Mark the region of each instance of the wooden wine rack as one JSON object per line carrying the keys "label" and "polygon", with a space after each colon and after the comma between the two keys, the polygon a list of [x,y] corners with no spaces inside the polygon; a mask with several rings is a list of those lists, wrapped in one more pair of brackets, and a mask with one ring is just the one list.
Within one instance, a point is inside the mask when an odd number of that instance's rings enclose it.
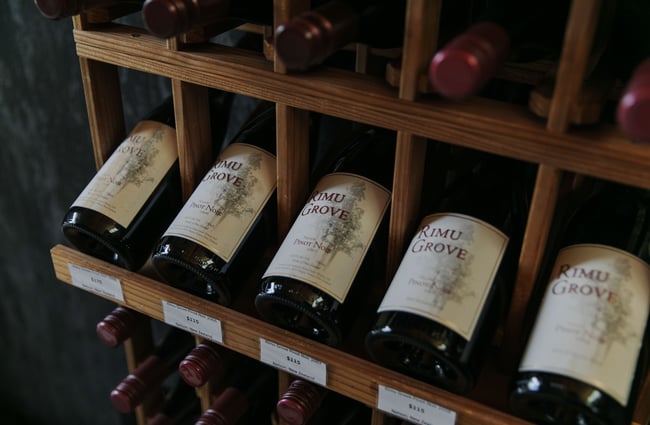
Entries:
{"label": "wooden wine rack", "polygon": [[[570,173],[601,178],[650,189],[650,147],[631,143],[613,126],[599,125],[597,129],[569,129],[569,120],[579,96],[598,13],[598,0],[573,0],[567,25],[565,40],[547,120],[542,121],[520,106],[477,97],[458,104],[431,96],[421,96],[418,87],[435,50],[441,0],[408,0],[404,44],[397,89],[378,77],[336,69],[325,68],[299,74],[286,73],[279,61],[270,60],[261,53],[192,40],[185,36],[162,41],[140,28],[110,23],[125,10],[107,10],[74,17],[74,38],[81,69],[96,163],[99,168],[125,135],[118,69],[122,67],[169,78],[172,83],[184,197],[188,196],[211,164],[211,150],[207,98],[210,87],[277,103],[278,225],[280,236],[286,233],[307,192],[308,170],[307,115],[312,111],[398,131],[389,237],[388,273],[395,271],[404,245],[417,223],[427,138],[494,153],[539,165],[508,321],[503,331],[499,356],[490,361],[514,367],[524,338],[522,331],[525,314],[549,236],[563,176]],[[326,363],[328,388],[376,408],[378,385],[385,385],[456,412],[457,425],[527,424],[507,412],[507,391],[510,377],[499,372],[497,367],[488,365],[478,385],[479,390],[467,396],[458,396],[374,364],[360,356],[334,349],[279,329],[249,314],[205,301],[140,274],[121,269],[58,244],[51,251],[57,279],[73,284],[68,265],[75,265],[119,279],[124,295],[123,305],[163,321],[162,300],[166,300],[222,321],[225,347],[259,360],[261,338],[273,341]],[[125,346],[130,370],[149,352],[151,335],[131,338]],[[275,22],[281,22],[309,7],[309,0],[275,0]],[[650,417],[650,374],[645,381],[632,424],[646,425]],[[374,408],[371,425],[388,424],[388,416]],[[204,409],[209,403],[209,390],[198,390]],[[140,425],[145,424],[145,413],[141,407],[136,413]],[[281,372],[281,386],[287,384],[285,372]]]}

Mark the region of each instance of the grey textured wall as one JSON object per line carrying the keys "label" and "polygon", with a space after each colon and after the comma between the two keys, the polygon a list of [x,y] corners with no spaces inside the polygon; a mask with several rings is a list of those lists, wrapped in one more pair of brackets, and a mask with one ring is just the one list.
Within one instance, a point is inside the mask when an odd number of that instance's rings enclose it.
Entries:
{"label": "grey textured wall", "polygon": [[[94,166],[79,67],[73,42],[71,20],[48,21],[39,14],[31,0],[7,0],[0,12],[0,179],[0,424],[96,425],[129,423],[133,418],[116,413],[109,400],[110,389],[127,373],[123,349],[110,349],[101,345],[95,337],[94,324],[114,307],[112,303],[55,280],[48,250],[57,243],[64,243],[60,229],[60,222],[66,210],[94,173]],[[142,112],[141,108],[152,104],[169,90],[169,82],[130,71],[122,74],[125,94],[125,114],[129,127]]]}

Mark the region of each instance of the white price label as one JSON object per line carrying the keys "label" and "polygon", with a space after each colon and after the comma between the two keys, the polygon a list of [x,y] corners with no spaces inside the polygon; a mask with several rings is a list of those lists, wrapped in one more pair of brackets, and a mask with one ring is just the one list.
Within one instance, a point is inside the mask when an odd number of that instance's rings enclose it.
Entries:
{"label": "white price label", "polygon": [[322,386],[326,386],[327,382],[327,367],[325,363],[306,355],[273,342],[260,338],[260,359],[262,362],[294,375],[316,383]]}
{"label": "white price label", "polygon": [[79,266],[74,264],[68,264],[72,284],[77,287],[97,294],[101,296],[108,297],[121,302],[125,302],[120,280],[112,276],[107,275],[88,269]]}
{"label": "white price label", "polygon": [[219,343],[223,344],[223,337],[221,324],[220,320],[213,318],[201,313],[173,303],[164,300],[162,301],[163,313],[163,318],[164,322],[170,325]]}
{"label": "white price label", "polygon": [[411,395],[379,384],[378,393],[378,399],[377,408],[392,415],[418,425],[454,425],[456,418],[456,412],[452,411],[420,398],[415,397]]}

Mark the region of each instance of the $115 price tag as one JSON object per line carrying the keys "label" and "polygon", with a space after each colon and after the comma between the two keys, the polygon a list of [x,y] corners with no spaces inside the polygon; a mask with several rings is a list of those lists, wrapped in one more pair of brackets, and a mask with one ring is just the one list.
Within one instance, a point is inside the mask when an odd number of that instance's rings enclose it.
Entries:
{"label": "$115 price tag", "polygon": [[262,362],[287,372],[318,384],[322,386],[326,386],[327,380],[327,368],[326,364],[309,356],[262,338],[260,340],[260,359]]}
{"label": "$115 price tag", "polygon": [[179,305],[163,300],[162,302],[164,322],[170,325],[192,333],[213,341],[223,344],[223,337],[221,323],[219,320]]}
{"label": "$115 price tag", "polygon": [[394,389],[379,384],[378,389],[378,401],[377,408],[385,412],[418,425],[454,425],[456,418],[456,412],[444,408],[428,401]]}

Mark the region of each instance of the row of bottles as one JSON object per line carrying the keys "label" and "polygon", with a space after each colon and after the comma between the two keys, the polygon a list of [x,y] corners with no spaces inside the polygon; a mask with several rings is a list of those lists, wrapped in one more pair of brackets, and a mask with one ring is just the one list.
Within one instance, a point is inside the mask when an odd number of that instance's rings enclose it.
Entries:
{"label": "row of bottles", "polygon": [[[511,1],[466,0],[461,2],[442,2],[439,48],[431,60],[428,72],[430,86],[439,95],[458,101],[481,93],[507,63],[523,63],[543,60],[559,62],[571,2],[561,0],[530,8]],[[312,1],[311,9],[278,26],[273,39],[274,48],[280,61],[289,71],[305,71],[323,62],[350,43],[362,43],[377,48],[397,48],[403,45],[405,2],[380,0]],[[604,91],[600,109],[604,109],[609,96],[618,99],[616,111],[604,119],[612,119],[632,142],[650,143],[650,131],[646,117],[650,96],[649,36],[643,32],[641,23],[633,28],[635,37],[626,34],[631,31],[628,22],[650,11],[647,6],[635,0],[627,0],[619,3],[609,1],[603,2],[587,74],[613,81],[606,86],[613,87],[624,82],[624,87]],[[134,0],[35,0],[39,9],[47,17],[58,18],[120,3],[140,5],[145,26],[154,35],[166,38],[207,26],[219,24],[220,31],[248,22],[273,26],[273,2],[269,0],[230,1]],[[535,98],[531,95],[531,109],[538,113]]]}
{"label": "row of bottles", "polygon": [[[386,279],[383,273],[395,134],[379,129],[365,129],[333,150],[335,157],[312,178],[317,182],[284,240],[276,247],[273,222],[275,179],[275,108],[264,102],[226,147],[185,205],[165,212],[168,229],[146,216],[159,213],[150,204],[166,197],[157,194],[177,186],[167,180],[148,177],[157,157],[166,154],[157,144],[174,137],[168,100],[164,119],[142,121],[81,194],[64,219],[63,232],[82,251],[136,271],[135,263],[120,258],[140,258],[139,267],[148,256],[137,252],[126,236],[148,234],[153,268],[169,284],[220,304],[231,304],[246,283],[256,279],[260,286],[254,301],[259,317],[280,327],[331,346],[343,346],[362,303],[375,304],[377,315],[364,341],[369,356],[378,363],[456,393],[466,394],[474,387],[493,338],[504,317],[512,287],[532,189],[532,168],[527,164],[497,156],[431,142],[431,149],[438,163],[427,184],[437,195],[423,206],[422,221],[380,303],[372,295]],[[628,423],[640,380],[646,375],[644,338],[650,301],[648,194],[644,191],[599,181],[593,194],[566,227],[563,250],[553,275],[560,279],[549,286],[551,295],[566,295],[567,305],[540,308],[539,324],[531,334],[529,349],[523,357],[512,398],[513,409],[524,418],[541,410],[536,422],[548,417],[590,421],[610,414],[613,423]],[[95,196],[98,204],[131,209],[136,202],[112,202],[111,193],[120,194],[151,180],[161,182],[152,194],[134,198],[147,201],[132,223],[104,225],[112,219],[93,204],[80,201]],[[129,407],[133,388],[115,392],[116,402]],[[622,360],[630,367],[624,375],[611,365]],[[166,176],[175,163],[173,155],[158,174]],[[577,312],[570,320],[556,313],[556,309]],[[263,274],[256,275],[251,263],[267,265]],[[144,223],[159,226],[144,233],[137,229]],[[262,259],[269,250],[275,252],[270,262]],[[563,340],[552,334],[564,326]],[[546,349],[555,340],[562,341],[559,347]],[[158,380],[165,374],[151,374],[147,377]],[[620,382],[612,383],[612,369]]]}
{"label": "row of bottles", "polygon": [[[201,425],[219,425],[270,424],[273,416],[280,418],[285,425],[323,424],[342,425],[369,423],[370,409],[362,404],[302,379],[294,379],[286,392],[278,397],[278,372],[265,364],[234,352],[206,339],[194,346],[194,336],[175,327],[166,327],[161,339],[150,354],[112,390],[110,397],[115,408],[122,413],[129,413],[144,403],[148,403],[148,425],[192,424]],[[130,309],[118,306],[97,324],[99,341],[110,347],[116,347],[132,336],[141,322],[149,319]],[[209,383],[212,394],[210,406],[202,412],[196,390]]]}

